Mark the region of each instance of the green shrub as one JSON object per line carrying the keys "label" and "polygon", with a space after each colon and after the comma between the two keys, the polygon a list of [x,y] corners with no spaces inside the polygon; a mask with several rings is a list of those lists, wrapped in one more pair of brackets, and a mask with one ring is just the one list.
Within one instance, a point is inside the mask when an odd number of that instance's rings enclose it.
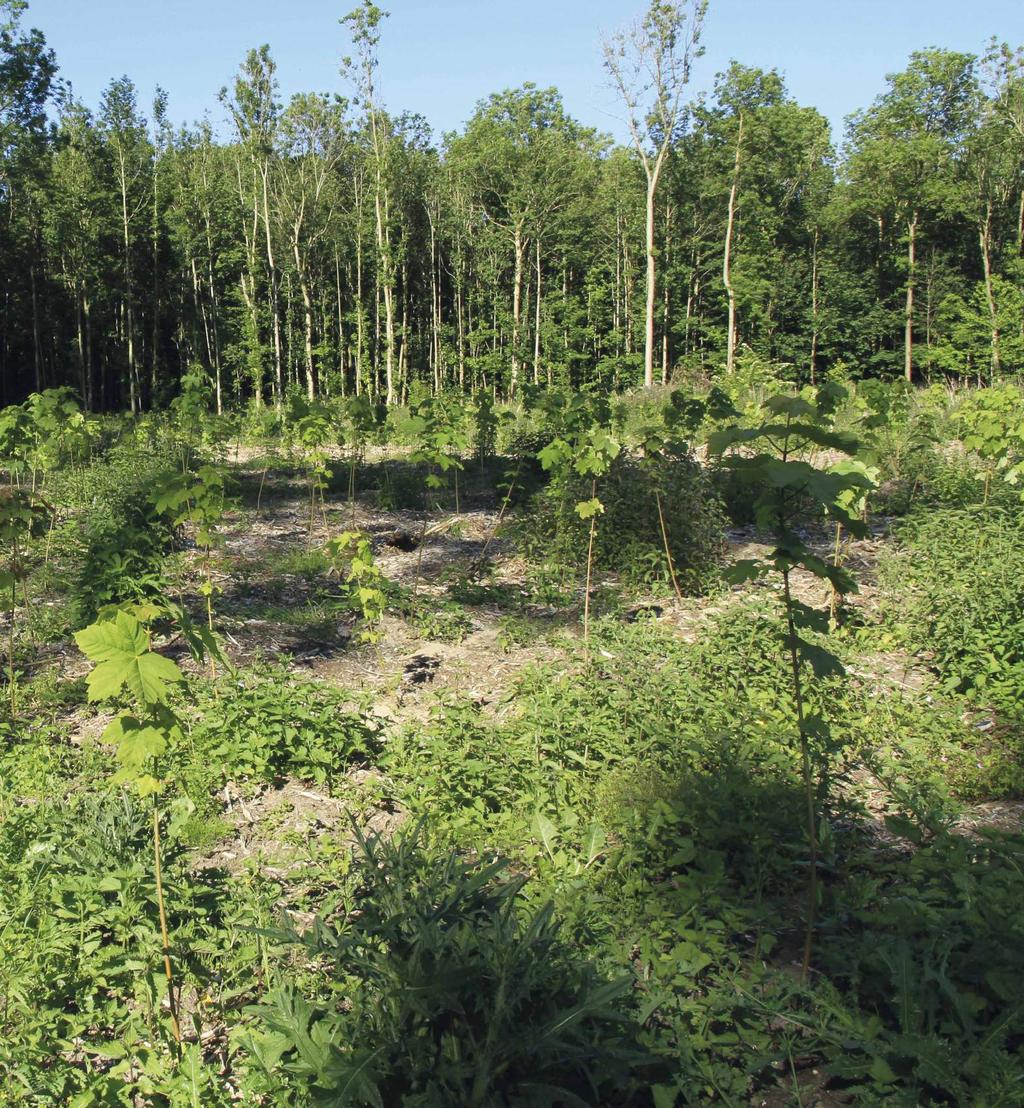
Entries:
{"label": "green shrub", "polygon": [[633,1103],[639,1064],[644,1061],[618,1003],[630,980],[605,981],[565,940],[550,906],[529,910],[518,895],[522,883],[509,877],[505,862],[473,863],[452,852],[431,850],[414,830],[393,841],[360,840],[360,893],[343,925],[321,923],[298,940],[325,971],[312,1001],[286,985],[259,1012],[270,1034],[252,1036],[251,1045],[257,1057],[285,1057],[288,1068],[310,1086],[317,1104],[510,1106]]}
{"label": "green shrub", "polygon": [[[692,593],[706,592],[716,582],[723,552],[724,512],[705,469],[690,457],[640,459],[621,454],[598,483],[598,493],[604,509],[595,532],[594,565],[598,568],[621,573],[628,582],[640,586],[671,583],[659,518],[656,492],[660,493],[666,533],[680,587]],[[577,567],[585,564],[590,520],[582,519],[573,506],[591,497],[591,479],[573,473],[566,479],[555,479],[534,496],[527,510],[517,518],[514,530],[532,560],[548,560],[552,554],[563,565]]]}
{"label": "green shrub", "polygon": [[[958,509],[915,513],[898,532],[900,548],[885,559],[882,572],[900,620],[899,633],[910,649],[925,653],[945,690],[964,694],[981,706],[996,708],[1006,720],[1016,724],[1024,720],[1024,520],[1017,514],[989,508]],[[1024,747],[1009,734],[1007,745],[996,742],[987,756],[993,789],[1017,791],[1024,785],[1020,760]]]}
{"label": "green shrub", "polygon": [[71,569],[69,586],[74,626],[89,624],[103,605],[150,598],[164,590],[163,561],[173,539],[172,529],[157,513],[153,505],[153,492],[174,470],[167,456],[150,453],[132,445],[117,445],[87,467],[55,474],[53,497],[68,508],[76,525],[69,535]]}
{"label": "green shrub", "polygon": [[368,716],[354,705],[350,694],[322,683],[297,679],[287,668],[263,663],[224,677],[199,691],[195,721],[191,733],[196,770],[214,771],[224,779],[268,782],[291,775],[326,785],[353,760],[367,756],[375,746],[375,727]]}

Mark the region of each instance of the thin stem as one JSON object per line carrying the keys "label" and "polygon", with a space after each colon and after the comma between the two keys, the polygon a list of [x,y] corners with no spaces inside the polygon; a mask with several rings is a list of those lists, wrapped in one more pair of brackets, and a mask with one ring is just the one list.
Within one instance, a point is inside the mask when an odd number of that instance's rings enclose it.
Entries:
{"label": "thin stem", "polygon": [[660,490],[656,488],[655,493],[661,534],[671,579],[677,600],[681,603],[683,599],[675,570],[674,561],[671,553],[661,501]]}
{"label": "thin stem", "polygon": [[793,603],[790,585],[790,571],[786,568],[783,572],[784,597],[788,634],[788,643],[801,751],[802,770],[805,792],[808,840],[810,847],[810,872],[809,876],[805,939],[801,975],[806,978],[810,965],[816,912],[818,843],[816,821],[814,783],[808,735],[806,731],[799,660],[796,643],[796,632],[793,615]]}
{"label": "thin stem", "polygon": [[[589,634],[589,618],[593,547],[596,527],[596,512],[591,517],[587,561],[584,615],[584,640],[588,642]],[[596,499],[596,478],[592,482],[591,500]]]}
{"label": "thin stem", "polygon": [[182,1036],[178,1015],[173,972],[171,963],[169,938],[166,915],[162,875],[161,856],[160,818],[158,802],[154,795],[153,816],[154,869],[164,966],[168,987],[168,994],[172,1031],[179,1055],[181,1050]]}
{"label": "thin stem", "polygon": [[16,706],[15,641],[16,587],[18,560],[18,549],[17,538],[15,537],[12,544],[11,581],[9,640],[9,681],[10,711],[12,723],[16,716]]}
{"label": "thin stem", "polygon": [[255,513],[258,518],[260,512],[262,495],[264,487],[264,484],[268,469],[268,467],[264,467],[262,473],[259,487],[255,512]]}
{"label": "thin stem", "polygon": [[522,465],[522,458],[520,458],[504,499],[497,519],[486,540],[479,556],[475,564],[475,573],[482,566],[488,550],[502,522],[509,505],[518,480]]}
{"label": "thin stem", "polygon": [[[206,603],[208,628],[212,635],[214,628],[212,602],[212,596],[213,590],[211,560],[210,556],[211,552],[208,545],[206,551],[205,563],[207,590]],[[211,678],[216,679],[217,674],[215,658],[211,652],[210,659]]]}

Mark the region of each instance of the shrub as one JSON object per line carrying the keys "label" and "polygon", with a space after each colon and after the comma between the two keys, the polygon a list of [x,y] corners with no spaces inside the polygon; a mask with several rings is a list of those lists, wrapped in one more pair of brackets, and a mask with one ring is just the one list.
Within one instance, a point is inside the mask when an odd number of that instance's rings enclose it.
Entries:
{"label": "shrub", "polygon": [[[595,533],[594,565],[601,569],[620,572],[635,585],[667,584],[670,578],[659,521],[656,490],[660,491],[668,541],[680,586],[693,593],[705,592],[714,584],[723,552],[724,510],[707,474],[692,457],[639,459],[620,454],[600,481],[599,494],[605,509]],[[527,511],[517,519],[516,530],[530,557],[543,560],[551,550],[563,565],[578,567],[585,561],[589,523],[574,510],[574,504],[591,498],[590,478],[573,474],[566,479],[554,480],[534,496]]]}
{"label": "shrub", "polygon": [[288,1067],[313,1089],[316,1104],[515,1106],[630,1102],[641,1054],[616,1003],[630,980],[606,981],[566,941],[550,906],[529,910],[518,895],[522,882],[509,878],[505,863],[478,864],[428,847],[417,830],[391,841],[360,840],[360,895],[343,925],[321,923],[298,940],[327,972],[313,1001],[286,986],[258,1011],[270,1033],[251,1037],[251,1047],[258,1057],[286,1057]]}
{"label": "shrub", "polygon": [[197,718],[191,733],[198,766],[215,767],[226,778],[268,782],[290,775],[326,784],[351,761],[369,753],[374,744],[375,729],[368,716],[353,706],[351,695],[318,682],[297,680],[285,667],[259,663],[245,672],[225,677],[198,693]]}
{"label": "shrub", "polygon": [[[901,620],[899,634],[911,649],[926,653],[945,690],[965,694],[978,704],[995,708],[1010,721],[1024,721],[1024,523],[1019,516],[988,507],[915,513],[898,532],[901,547],[883,562],[883,576]],[[1019,789],[1023,784],[1020,765],[1013,766],[1014,757],[1022,752],[1018,749],[990,752],[993,784]]]}

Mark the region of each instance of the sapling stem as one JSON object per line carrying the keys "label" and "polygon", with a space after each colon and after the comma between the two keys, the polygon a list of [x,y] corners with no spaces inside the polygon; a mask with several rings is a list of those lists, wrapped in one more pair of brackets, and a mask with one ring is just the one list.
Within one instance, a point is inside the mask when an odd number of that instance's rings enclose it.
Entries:
{"label": "sapling stem", "polygon": [[12,722],[16,715],[17,701],[16,692],[15,655],[15,624],[16,602],[16,579],[18,559],[18,549],[17,538],[13,539],[12,545],[10,615],[8,651],[9,655],[9,681],[10,711]]}
{"label": "sapling stem", "polygon": [[154,871],[165,976],[167,980],[169,1006],[172,1031],[177,1048],[176,1053],[180,1055],[182,1036],[178,1013],[174,978],[171,961],[169,936],[167,924],[162,873],[161,854],[160,813],[156,796],[154,794],[153,816]]}
{"label": "sapling stem", "polygon": [[810,850],[810,865],[805,937],[801,974],[806,979],[810,967],[816,911],[817,893],[817,864],[818,846],[813,773],[810,754],[809,738],[806,730],[799,660],[796,643],[796,630],[793,615],[793,603],[790,584],[790,571],[786,568],[783,572],[784,597],[787,624],[789,653],[801,751],[802,773],[805,792],[807,827]]}
{"label": "sapling stem", "polygon": [[258,518],[261,508],[261,502],[265,479],[268,471],[268,467],[264,467],[261,476],[256,505],[255,513]]}
{"label": "sapling stem", "polygon": [[[591,516],[588,547],[584,612],[584,642],[588,641],[589,635],[589,617],[592,568],[592,559],[597,517],[596,512]],[[596,499],[596,477],[592,480],[591,499]]]}
{"label": "sapling stem", "polygon": [[655,496],[661,533],[669,572],[677,600],[681,603],[683,599],[680,587],[677,578],[673,559],[668,539],[660,494],[660,490],[655,488]]}

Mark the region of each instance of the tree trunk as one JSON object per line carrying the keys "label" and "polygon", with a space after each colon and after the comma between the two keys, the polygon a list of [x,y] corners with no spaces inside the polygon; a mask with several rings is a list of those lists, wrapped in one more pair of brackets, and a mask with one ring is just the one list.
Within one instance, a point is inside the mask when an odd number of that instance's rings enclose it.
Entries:
{"label": "tree trunk", "polygon": [[659,160],[648,172],[648,180],[646,198],[646,282],[645,327],[644,383],[649,389],[654,383],[654,359],[656,280],[655,219],[656,193],[661,162]]}
{"label": "tree trunk", "polygon": [[536,282],[535,309],[533,383],[537,385],[540,380],[541,340],[541,330],[542,280],[542,257],[540,239],[538,235],[535,246]]}
{"label": "tree trunk", "polygon": [[1001,372],[1000,341],[1000,334],[992,273],[991,254],[992,224],[993,213],[991,200],[987,205],[985,215],[979,230],[979,238],[983,267],[985,290],[991,325],[991,376],[993,383]]}
{"label": "tree trunk", "polygon": [[914,212],[908,224],[908,238],[907,259],[908,267],[905,314],[905,332],[904,339],[905,357],[904,374],[908,383],[913,381],[913,335],[916,252],[916,233],[918,221],[918,213]]}
{"label": "tree trunk", "polygon": [[284,390],[278,278],[273,251],[269,209],[269,164],[265,161],[261,168],[263,200],[263,217],[266,252],[270,284],[271,312],[274,347],[276,394],[276,402],[279,407],[283,404]]}
{"label": "tree trunk", "polygon": [[734,235],[744,126],[744,116],[740,113],[738,132],[735,154],[733,178],[729,195],[726,233],[723,254],[723,286],[727,296],[728,306],[726,372],[731,375],[734,371],[737,340],[736,327],[736,301],[731,269],[732,259],[732,247]]}
{"label": "tree trunk", "polygon": [[810,381],[812,385],[816,383],[816,375],[819,337],[818,320],[818,294],[819,290],[818,273],[818,256],[819,230],[815,227],[812,245],[812,268],[811,281],[812,303],[812,329],[810,359]]}
{"label": "tree trunk", "polygon": [[511,375],[509,396],[514,397],[518,387],[520,366],[519,357],[520,327],[524,262],[524,256],[526,244],[521,223],[515,225],[514,232],[514,275],[513,298],[513,323],[511,341]]}
{"label": "tree trunk", "polygon": [[303,307],[306,391],[308,400],[313,401],[317,393],[313,349],[313,304],[308,280],[297,241],[293,241],[293,254]]}

